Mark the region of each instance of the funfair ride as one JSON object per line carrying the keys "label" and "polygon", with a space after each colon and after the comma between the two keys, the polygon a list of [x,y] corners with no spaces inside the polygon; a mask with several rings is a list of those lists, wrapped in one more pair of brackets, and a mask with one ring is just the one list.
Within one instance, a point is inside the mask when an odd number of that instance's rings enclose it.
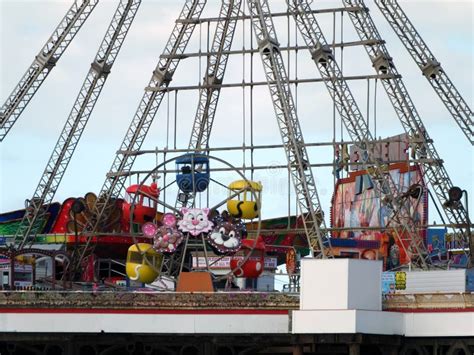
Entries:
{"label": "funfair ride", "polygon": [[[420,220],[416,215],[425,212],[430,191],[437,197],[440,213],[451,230],[453,243],[471,263],[473,256],[469,217],[461,199],[462,190],[454,186],[414,105],[364,1],[343,1],[344,7],[316,11],[309,0],[287,0],[287,12],[272,12],[267,0],[223,0],[217,17],[201,18],[207,1],[186,0],[100,191],[63,204],[61,221],[64,234],[75,232],[73,239],[64,238],[61,276],[64,287],[72,287],[67,281],[93,281],[101,277],[95,263],[97,255],[104,255],[103,240],[117,237],[129,246],[126,263],[122,265],[129,279],[149,284],[157,280],[168,289],[171,281],[174,288],[183,272],[202,270],[198,263],[202,259],[213,283],[233,276],[255,278],[263,271],[265,253],[283,254],[291,278],[299,270],[294,261],[307,251],[314,258],[330,258],[348,256],[342,249],[350,247],[337,239],[348,235],[341,229],[360,228],[390,234],[391,240],[379,238],[377,256],[361,253],[357,257],[383,259],[387,268],[408,266],[427,270],[446,267],[448,261],[434,260],[426,239],[426,219]],[[11,257],[36,252],[38,236],[44,232],[41,222],[50,216],[53,198],[141,3],[137,0],[122,0],[119,4],[37,188],[28,203],[13,236],[8,243]],[[384,221],[356,226],[340,218],[332,228],[327,227],[312,168],[325,164],[311,164],[307,148],[325,143],[304,143],[294,92],[299,84],[323,81],[351,141],[331,142],[340,165],[332,164],[336,176],[340,166],[352,171],[345,181],[337,182],[331,215],[337,219],[335,203],[344,206],[345,200],[338,200],[338,186],[354,182],[371,191],[369,197],[385,214]],[[253,130],[253,88],[268,85],[282,145],[256,146],[251,138],[250,146],[211,148],[210,139],[222,89],[239,87],[250,96],[250,105],[244,97],[244,111],[249,110]],[[34,63],[2,108],[1,116],[2,140],[98,2],[77,0],[47,44],[48,48]],[[292,236],[284,246],[264,243],[280,232],[266,228],[272,221],[261,220],[262,185],[254,179],[254,172],[263,168],[254,162],[254,151],[266,148],[284,148],[288,173],[289,195],[294,193],[297,209],[296,216],[288,215],[283,234]],[[467,137],[472,136],[472,111],[446,76],[397,3],[378,1],[378,5],[419,65],[445,104],[456,99],[457,104],[446,105]],[[174,91],[176,107],[179,91],[199,91],[198,104],[187,149],[142,150],[142,145],[164,98]],[[349,80],[380,80],[406,133],[396,138],[377,141],[348,85]],[[320,13],[348,14],[360,41],[330,44],[326,39],[316,17]],[[376,75],[349,76],[342,74],[342,57],[338,64],[336,50],[345,46],[364,46]],[[198,85],[172,86],[171,83],[181,61],[196,57],[205,60],[204,76]],[[307,79],[289,78],[290,55],[308,51],[321,77]],[[305,45],[280,46],[274,19],[292,18]],[[211,153],[218,150],[251,152],[250,166],[237,167]],[[225,76],[230,56],[243,56],[243,80],[239,83],[225,83]],[[136,157],[148,154],[163,155],[163,162],[148,170],[132,171]],[[202,37],[203,25],[207,25],[207,49],[191,52],[186,50],[197,26]],[[250,46],[238,50],[233,42],[238,24],[251,35]],[[254,56],[257,52],[261,58],[265,81],[254,80]],[[225,195],[214,204],[209,188],[210,182],[226,189]],[[390,250],[395,243],[402,252],[401,265],[388,263]],[[212,273],[212,265],[229,257],[228,269],[218,277]],[[404,145],[405,154],[395,157],[386,148],[391,144]],[[223,171],[234,172],[232,180],[223,181],[212,176]],[[122,199],[127,180],[137,176],[138,184],[127,187],[128,198]],[[167,188],[177,195],[170,204],[163,197]],[[420,46],[407,39],[407,23]],[[250,56],[250,81],[246,71],[246,56]],[[417,176],[404,185],[403,174]],[[176,175],[171,183],[166,184],[167,173]],[[303,247],[295,243],[302,235],[306,243]],[[351,153],[344,153],[350,143]],[[161,177],[164,186],[156,185]],[[286,63],[283,52],[289,53]]]}

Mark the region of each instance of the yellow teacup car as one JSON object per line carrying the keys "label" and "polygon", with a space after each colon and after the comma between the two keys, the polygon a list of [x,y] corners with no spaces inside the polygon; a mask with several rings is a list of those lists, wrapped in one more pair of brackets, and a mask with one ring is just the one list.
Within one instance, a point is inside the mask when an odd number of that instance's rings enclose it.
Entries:
{"label": "yellow teacup car", "polygon": [[[229,198],[227,201],[227,210],[233,217],[244,219],[252,219],[258,217],[260,210],[262,185],[260,182],[241,180],[232,182],[228,187],[229,189]],[[232,195],[242,190],[235,198],[231,198]]]}
{"label": "yellow teacup car", "polygon": [[137,281],[147,284],[153,282],[159,275],[159,271],[164,257],[153,249],[151,244],[143,243],[138,243],[129,247],[127,255],[126,266],[126,273],[130,280]]}

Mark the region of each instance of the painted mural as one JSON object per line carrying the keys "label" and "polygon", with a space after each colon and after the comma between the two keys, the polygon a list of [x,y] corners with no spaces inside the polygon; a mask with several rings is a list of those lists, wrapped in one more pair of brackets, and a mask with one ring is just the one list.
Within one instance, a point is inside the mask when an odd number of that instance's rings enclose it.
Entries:
{"label": "painted mural", "polygon": [[[378,241],[378,248],[367,249],[359,253],[359,257],[367,259],[379,259],[384,257],[388,266],[392,268],[406,261],[407,257],[404,246],[400,244],[390,230],[383,231],[386,227],[394,226],[394,222],[390,220],[390,212],[381,202],[380,195],[366,171],[350,172],[349,177],[337,180],[332,201],[331,216],[331,224],[333,228],[341,228],[341,230],[336,230],[331,233],[332,238],[360,241]],[[411,186],[417,185],[421,186],[423,191],[425,186],[419,166],[409,166],[404,163],[390,165],[389,171],[392,178],[401,193],[407,192]],[[422,193],[418,198],[406,198],[413,221],[418,224],[425,225],[428,219],[428,203],[426,193]],[[371,227],[375,229],[356,230],[360,227]],[[336,243],[343,247],[346,243]],[[425,237],[425,231],[421,230],[423,237]],[[347,249],[342,252],[347,253]]]}

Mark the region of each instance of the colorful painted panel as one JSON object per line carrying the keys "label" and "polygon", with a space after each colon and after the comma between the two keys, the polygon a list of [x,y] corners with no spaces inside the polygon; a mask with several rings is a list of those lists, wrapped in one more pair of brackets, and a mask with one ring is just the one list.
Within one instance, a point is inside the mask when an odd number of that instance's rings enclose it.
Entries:
{"label": "colorful painted panel", "polygon": [[[332,200],[331,217],[331,226],[342,230],[334,230],[331,234],[335,242],[337,238],[362,241],[372,240],[380,242],[380,247],[371,249],[370,258],[378,257],[385,257],[387,270],[409,262],[406,250],[408,245],[401,245],[392,230],[386,228],[394,225],[388,210],[381,202],[380,193],[376,188],[369,175],[364,171],[350,173],[349,178],[339,179],[335,187],[335,192]],[[389,172],[392,179],[397,186],[400,194],[406,193],[410,187],[416,185],[420,186],[420,191],[425,191],[425,184],[419,167],[401,163],[390,165]],[[428,218],[428,206],[427,195],[425,192],[415,197],[407,196],[405,200],[415,224],[426,225]],[[424,238],[427,232],[421,229],[421,233]],[[352,249],[362,249],[358,245]],[[348,248],[341,247],[341,252]],[[359,253],[364,258],[365,253]]]}
{"label": "colorful painted panel", "polygon": [[[23,217],[25,209],[0,214],[0,235],[15,235]],[[45,218],[36,221],[34,227],[37,228],[40,234],[44,234],[51,233],[51,229],[57,218],[61,205],[58,203],[53,203],[49,205]]]}
{"label": "colorful painted panel", "polygon": [[446,234],[447,230],[444,228],[429,228],[427,231],[427,247],[430,254],[432,260],[441,260],[446,259],[447,255],[446,240]]}
{"label": "colorful painted panel", "polygon": [[[335,192],[332,203],[331,218],[332,227],[341,228],[353,228],[364,227],[385,228],[390,218],[389,213],[385,206],[381,205],[379,194],[376,190],[368,174],[358,173],[353,173],[348,178],[339,180],[336,185]],[[419,168],[415,166],[407,168],[402,165],[397,164],[390,167],[390,173],[400,192],[406,192],[411,185],[418,184],[424,187],[424,182]],[[416,223],[426,224],[427,220],[427,200],[425,195],[418,199],[408,198],[410,210]],[[368,234],[370,235],[374,233],[368,231],[346,230],[348,231],[335,231],[331,234],[333,238],[362,238]]]}

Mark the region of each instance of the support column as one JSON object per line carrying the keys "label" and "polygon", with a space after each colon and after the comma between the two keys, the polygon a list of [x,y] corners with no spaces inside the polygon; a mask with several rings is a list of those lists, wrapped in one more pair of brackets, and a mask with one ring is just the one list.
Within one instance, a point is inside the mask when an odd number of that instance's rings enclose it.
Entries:
{"label": "support column", "polygon": [[215,353],[215,348],[212,342],[205,342],[203,346],[203,349],[200,349],[204,351],[202,354],[209,355],[214,355]]}
{"label": "support column", "polygon": [[303,347],[300,345],[295,345],[293,346],[293,350],[292,354],[295,355],[302,355],[304,354]]}
{"label": "support column", "polygon": [[360,344],[349,344],[349,355],[360,355]]}

